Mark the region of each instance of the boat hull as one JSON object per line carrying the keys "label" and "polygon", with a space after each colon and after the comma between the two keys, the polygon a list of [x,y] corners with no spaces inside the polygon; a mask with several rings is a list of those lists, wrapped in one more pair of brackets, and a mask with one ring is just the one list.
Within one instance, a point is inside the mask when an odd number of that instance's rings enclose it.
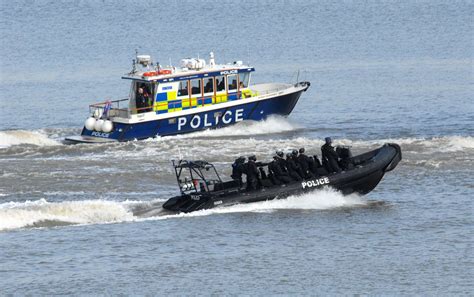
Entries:
{"label": "boat hull", "polygon": [[341,172],[306,180],[299,182],[293,182],[283,186],[279,185],[267,187],[254,191],[246,191],[240,188],[226,191],[221,191],[178,196],[171,198],[162,205],[164,209],[175,212],[189,212],[240,203],[246,203],[285,198],[289,196],[302,194],[326,187],[330,187],[335,189],[346,195],[353,193],[366,194],[373,190],[378,184],[386,173],[394,169],[401,159],[401,148],[396,144],[385,144],[381,148],[353,158],[353,162],[363,164],[357,166],[353,169]]}
{"label": "boat hull", "polygon": [[203,111],[196,110],[195,112],[184,115],[171,116],[164,119],[146,121],[135,123],[126,123],[114,122],[114,131],[110,133],[100,132],[89,130],[84,127],[80,136],[67,137],[65,141],[74,142],[101,143],[109,141],[124,141],[137,140],[160,136],[167,136],[194,132],[202,130],[220,128],[232,125],[241,121],[248,120],[260,121],[265,119],[271,115],[287,116],[291,113],[298,101],[302,93],[309,87],[309,83],[301,83],[301,87],[297,88],[292,92],[265,98],[257,101],[252,101],[244,99],[239,100],[240,104],[229,107],[215,108],[211,110]]}

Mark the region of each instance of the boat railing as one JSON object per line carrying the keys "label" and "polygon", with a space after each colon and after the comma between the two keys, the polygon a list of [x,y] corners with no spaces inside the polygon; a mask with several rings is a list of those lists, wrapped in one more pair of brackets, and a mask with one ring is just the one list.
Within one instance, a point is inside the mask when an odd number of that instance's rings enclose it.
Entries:
{"label": "boat railing", "polygon": [[114,117],[129,118],[130,112],[128,106],[128,97],[123,99],[115,100],[102,102],[89,105],[89,112],[93,115],[102,116],[105,110],[108,109],[107,116],[110,117]]}

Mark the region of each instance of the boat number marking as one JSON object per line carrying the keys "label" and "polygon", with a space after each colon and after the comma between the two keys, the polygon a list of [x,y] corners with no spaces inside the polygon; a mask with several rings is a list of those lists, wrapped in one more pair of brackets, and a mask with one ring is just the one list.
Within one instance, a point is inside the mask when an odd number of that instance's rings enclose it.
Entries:
{"label": "boat number marking", "polygon": [[[228,110],[219,118],[219,113],[215,113],[215,118],[207,114],[202,115],[194,115],[189,122],[190,128],[195,129],[202,127],[210,127],[219,124],[219,120],[222,120],[222,123],[226,124],[230,124],[234,119],[234,122],[239,122],[243,120],[243,109],[237,109],[234,114],[232,110]],[[185,117],[178,117],[178,131],[180,131],[184,126],[188,124],[188,119]]]}
{"label": "boat number marking", "polygon": [[91,134],[91,136],[106,138],[109,138],[109,133],[101,132],[93,131]]}
{"label": "boat number marking", "polygon": [[325,178],[316,179],[303,182],[302,183],[302,188],[305,189],[306,187],[310,188],[315,186],[319,186],[327,184],[329,184],[329,180],[328,177],[323,177]]}
{"label": "boat number marking", "polygon": [[194,200],[199,201],[201,196],[197,195],[190,195],[191,199]]}

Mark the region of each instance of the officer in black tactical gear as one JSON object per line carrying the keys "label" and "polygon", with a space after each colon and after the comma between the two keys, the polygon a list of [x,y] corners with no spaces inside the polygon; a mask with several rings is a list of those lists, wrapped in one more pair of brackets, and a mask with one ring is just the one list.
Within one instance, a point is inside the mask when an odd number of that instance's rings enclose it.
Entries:
{"label": "officer in black tactical gear", "polygon": [[280,164],[279,165],[280,159],[281,158],[277,156],[273,156],[273,161],[268,164],[268,169],[270,173],[270,177],[273,183],[277,185],[279,185],[282,183],[288,184],[287,183],[291,182],[292,179],[289,177],[288,173],[282,170]]}
{"label": "officer in black tactical gear", "polygon": [[282,172],[288,173],[287,164],[285,159],[284,158],[284,153],[281,151],[277,151],[276,153],[278,158],[277,163],[279,166]]}
{"label": "officer in black tactical gear", "polygon": [[248,157],[248,162],[244,165],[246,165],[247,185],[247,191],[256,190],[258,186],[259,172],[258,168],[256,164],[256,157],[257,156],[253,155]]}
{"label": "officer in black tactical gear", "polygon": [[306,155],[305,153],[305,149],[304,148],[300,148],[299,150],[299,154],[297,158],[298,162],[299,165],[304,174],[305,179],[306,178],[310,178],[314,176],[313,175],[310,169],[312,169],[314,166],[314,160]]}
{"label": "officer in black tactical gear", "polygon": [[240,187],[242,184],[242,174],[246,173],[245,172],[245,164],[244,166],[245,161],[245,157],[241,156],[240,157],[236,159],[232,165],[232,170],[231,179],[239,181],[239,182]]}
{"label": "officer in black tactical gear", "polygon": [[293,150],[292,153],[292,159],[296,167],[295,168],[299,176],[300,176],[304,179],[306,175],[302,168],[301,167],[299,163],[298,156],[298,150]]}
{"label": "officer in black tactical gear", "polygon": [[325,143],[321,148],[323,163],[323,164],[327,163],[327,168],[330,172],[337,172],[337,173],[341,172],[341,169],[338,164],[338,156],[334,148],[331,144],[332,144],[332,141],[330,137],[326,137],[325,139]]}
{"label": "officer in black tactical gear", "polygon": [[286,156],[286,161],[288,172],[288,173],[292,179],[293,178],[296,181],[300,181],[303,179],[298,173],[298,168],[296,164],[293,159],[292,154],[288,153]]}

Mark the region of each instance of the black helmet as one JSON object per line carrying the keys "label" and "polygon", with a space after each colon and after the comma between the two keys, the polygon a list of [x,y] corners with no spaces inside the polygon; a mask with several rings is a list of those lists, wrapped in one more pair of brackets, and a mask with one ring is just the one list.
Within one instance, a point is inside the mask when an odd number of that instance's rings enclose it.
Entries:
{"label": "black helmet", "polygon": [[292,155],[295,155],[295,157],[298,153],[298,151],[296,149],[292,151]]}
{"label": "black helmet", "polygon": [[276,155],[279,157],[283,157],[284,155],[283,151],[279,151],[281,150],[277,151],[276,150]]}
{"label": "black helmet", "polygon": [[254,155],[252,155],[248,157],[249,160],[256,161],[256,156]]}
{"label": "black helmet", "polygon": [[278,160],[280,158],[276,155],[274,156],[273,157],[274,160]]}
{"label": "black helmet", "polygon": [[304,148],[300,148],[299,151],[300,155],[301,154],[305,152],[305,149]]}
{"label": "black helmet", "polygon": [[331,144],[332,142],[332,141],[331,137],[326,137],[325,140],[326,143]]}
{"label": "black helmet", "polygon": [[241,163],[245,162],[245,159],[247,159],[243,156],[241,156],[236,160],[239,162],[243,162]]}

